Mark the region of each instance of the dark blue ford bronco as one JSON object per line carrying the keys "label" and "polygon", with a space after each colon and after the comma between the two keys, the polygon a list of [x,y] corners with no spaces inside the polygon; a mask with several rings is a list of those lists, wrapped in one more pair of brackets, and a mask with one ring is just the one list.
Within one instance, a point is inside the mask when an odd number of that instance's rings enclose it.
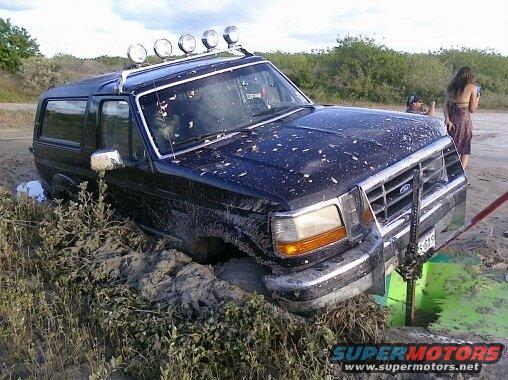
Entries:
{"label": "dark blue ford bronco", "polygon": [[437,118],[386,111],[315,104],[270,62],[237,46],[237,30],[230,27],[224,32],[229,48],[216,51],[217,33],[208,30],[203,36],[207,52],[191,55],[196,41],[189,35],[180,37],[179,46],[187,54],[182,58],[167,60],[172,45],[166,40],[158,40],[154,48],[164,62],[146,66],[142,64],[147,52],[141,45],[130,46],[129,55],[136,67],[47,90],[39,99],[33,139],[35,162],[46,191],[55,197],[73,194],[81,181],[93,181],[103,171],[109,194],[116,209],[148,230],[168,237],[175,246],[202,262],[211,262],[222,252],[242,252],[271,270],[262,280],[271,295],[291,311],[305,312],[332,305],[365,291],[375,292],[380,282],[403,261],[409,238],[413,170],[419,169],[423,178],[419,242],[422,252],[434,246],[449,225],[463,223],[467,182],[453,143],[444,126]]}

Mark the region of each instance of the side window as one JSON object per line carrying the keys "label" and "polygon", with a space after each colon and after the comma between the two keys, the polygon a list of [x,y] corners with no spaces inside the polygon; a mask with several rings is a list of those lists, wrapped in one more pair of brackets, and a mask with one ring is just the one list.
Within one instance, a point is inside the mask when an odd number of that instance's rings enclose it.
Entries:
{"label": "side window", "polygon": [[125,157],[129,157],[129,140],[130,118],[130,113],[128,103],[124,101],[106,101],[102,103],[100,119],[101,143],[102,148],[113,148],[118,150],[121,156]]}
{"label": "side window", "polygon": [[85,111],[86,111],[87,100],[51,100],[46,103],[43,115],[42,125],[39,136],[41,140],[55,141],[61,143],[78,147],[81,143],[83,132]]}
{"label": "side window", "polygon": [[146,160],[146,154],[143,143],[136,128],[133,127],[132,119],[129,106],[127,102],[122,100],[111,100],[102,102],[100,118],[100,142],[102,148],[112,148],[117,149],[122,157],[138,160]]}

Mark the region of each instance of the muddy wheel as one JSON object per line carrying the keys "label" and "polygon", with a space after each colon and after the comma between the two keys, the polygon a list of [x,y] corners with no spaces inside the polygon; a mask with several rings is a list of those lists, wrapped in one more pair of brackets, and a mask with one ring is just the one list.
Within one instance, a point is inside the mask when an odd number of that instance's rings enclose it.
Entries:
{"label": "muddy wheel", "polygon": [[219,279],[233,283],[242,289],[248,292],[256,292],[263,295],[267,298],[271,298],[270,294],[264,283],[263,278],[266,275],[271,274],[271,271],[266,267],[259,264],[252,257],[242,257],[240,258],[234,258],[224,263],[218,264],[215,268],[215,274]]}

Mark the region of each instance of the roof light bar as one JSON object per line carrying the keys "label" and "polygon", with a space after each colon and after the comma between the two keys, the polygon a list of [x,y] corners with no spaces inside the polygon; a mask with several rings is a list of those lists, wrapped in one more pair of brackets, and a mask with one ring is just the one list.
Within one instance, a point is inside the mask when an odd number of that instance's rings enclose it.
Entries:
{"label": "roof light bar", "polygon": [[216,49],[219,38],[216,30],[206,30],[203,34],[201,39],[208,51],[193,55],[189,54],[195,50],[196,46],[196,40],[192,35],[188,34],[183,35],[179,38],[178,45],[181,50],[185,53],[185,57],[168,60],[172,52],[172,46],[170,41],[166,39],[159,39],[155,42],[154,47],[155,54],[156,54],[165,61],[147,66],[140,66],[147,59],[147,50],[140,44],[131,45],[128,50],[128,59],[139,67],[123,70],[116,86],[115,92],[121,94],[124,90],[124,85],[128,77],[137,73],[149,71],[161,67],[169,65],[174,65],[180,62],[198,59],[207,56],[211,56],[226,52],[230,52],[234,55],[241,54],[245,56],[251,56],[253,55],[237,44],[239,37],[238,29],[234,26],[228,26],[224,31],[223,36],[228,44],[228,49]]}
{"label": "roof light bar", "polygon": [[195,50],[196,46],[196,42],[195,38],[191,35],[189,34],[185,34],[180,37],[178,43],[179,48],[186,54],[190,54],[191,53]]}
{"label": "roof light bar", "polygon": [[237,27],[235,26],[230,26],[226,27],[223,33],[223,37],[228,44],[228,47],[234,47],[238,41],[239,39],[239,32]]}
{"label": "roof light bar", "polygon": [[172,51],[172,45],[170,41],[166,39],[162,38],[156,40],[154,46],[154,51],[156,55],[163,59],[167,58],[171,55]]}
{"label": "roof light bar", "polygon": [[234,54],[238,52],[246,56],[252,56],[252,54],[247,51],[239,45],[233,47],[221,50],[216,50],[195,55],[188,55],[182,58],[178,58],[173,60],[168,60],[161,63],[154,64],[149,66],[141,67],[130,69],[122,70],[121,77],[118,82],[115,92],[122,95],[123,91],[124,84],[128,77],[136,73],[146,72],[162,67],[174,65],[182,62],[194,60],[204,57],[217,55],[226,52],[230,52]]}
{"label": "roof light bar", "polygon": [[147,52],[143,45],[139,44],[135,44],[130,46],[129,47],[127,53],[128,58],[134,63],[139,65],[140,64],[141,64],[146,60],[147,56]]}
{"label": "roof light bar", "polygon": [[218,45],[219,39],[218,33],[214,30],[206,30],[203,34],[201,38],[202,43],[204,44],[207,49],[207,51],[211,51],[212,50]]}

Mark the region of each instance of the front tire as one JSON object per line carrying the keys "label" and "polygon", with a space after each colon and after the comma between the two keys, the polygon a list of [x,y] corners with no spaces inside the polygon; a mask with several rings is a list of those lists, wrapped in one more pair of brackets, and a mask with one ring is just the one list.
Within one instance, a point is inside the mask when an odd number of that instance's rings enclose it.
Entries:
{"label": "front tire", "polygon": [[248,257],[242,257],[240,258],[233,258],[215,267],[215,274],[219,279],[233,283],[245,291],[250,292],[257,292],[257,293],[265,296],[265,298],[271,298],[270,293],[264,284],[263,277],[271,273],[270,269],[257,263],[254,258]]}

